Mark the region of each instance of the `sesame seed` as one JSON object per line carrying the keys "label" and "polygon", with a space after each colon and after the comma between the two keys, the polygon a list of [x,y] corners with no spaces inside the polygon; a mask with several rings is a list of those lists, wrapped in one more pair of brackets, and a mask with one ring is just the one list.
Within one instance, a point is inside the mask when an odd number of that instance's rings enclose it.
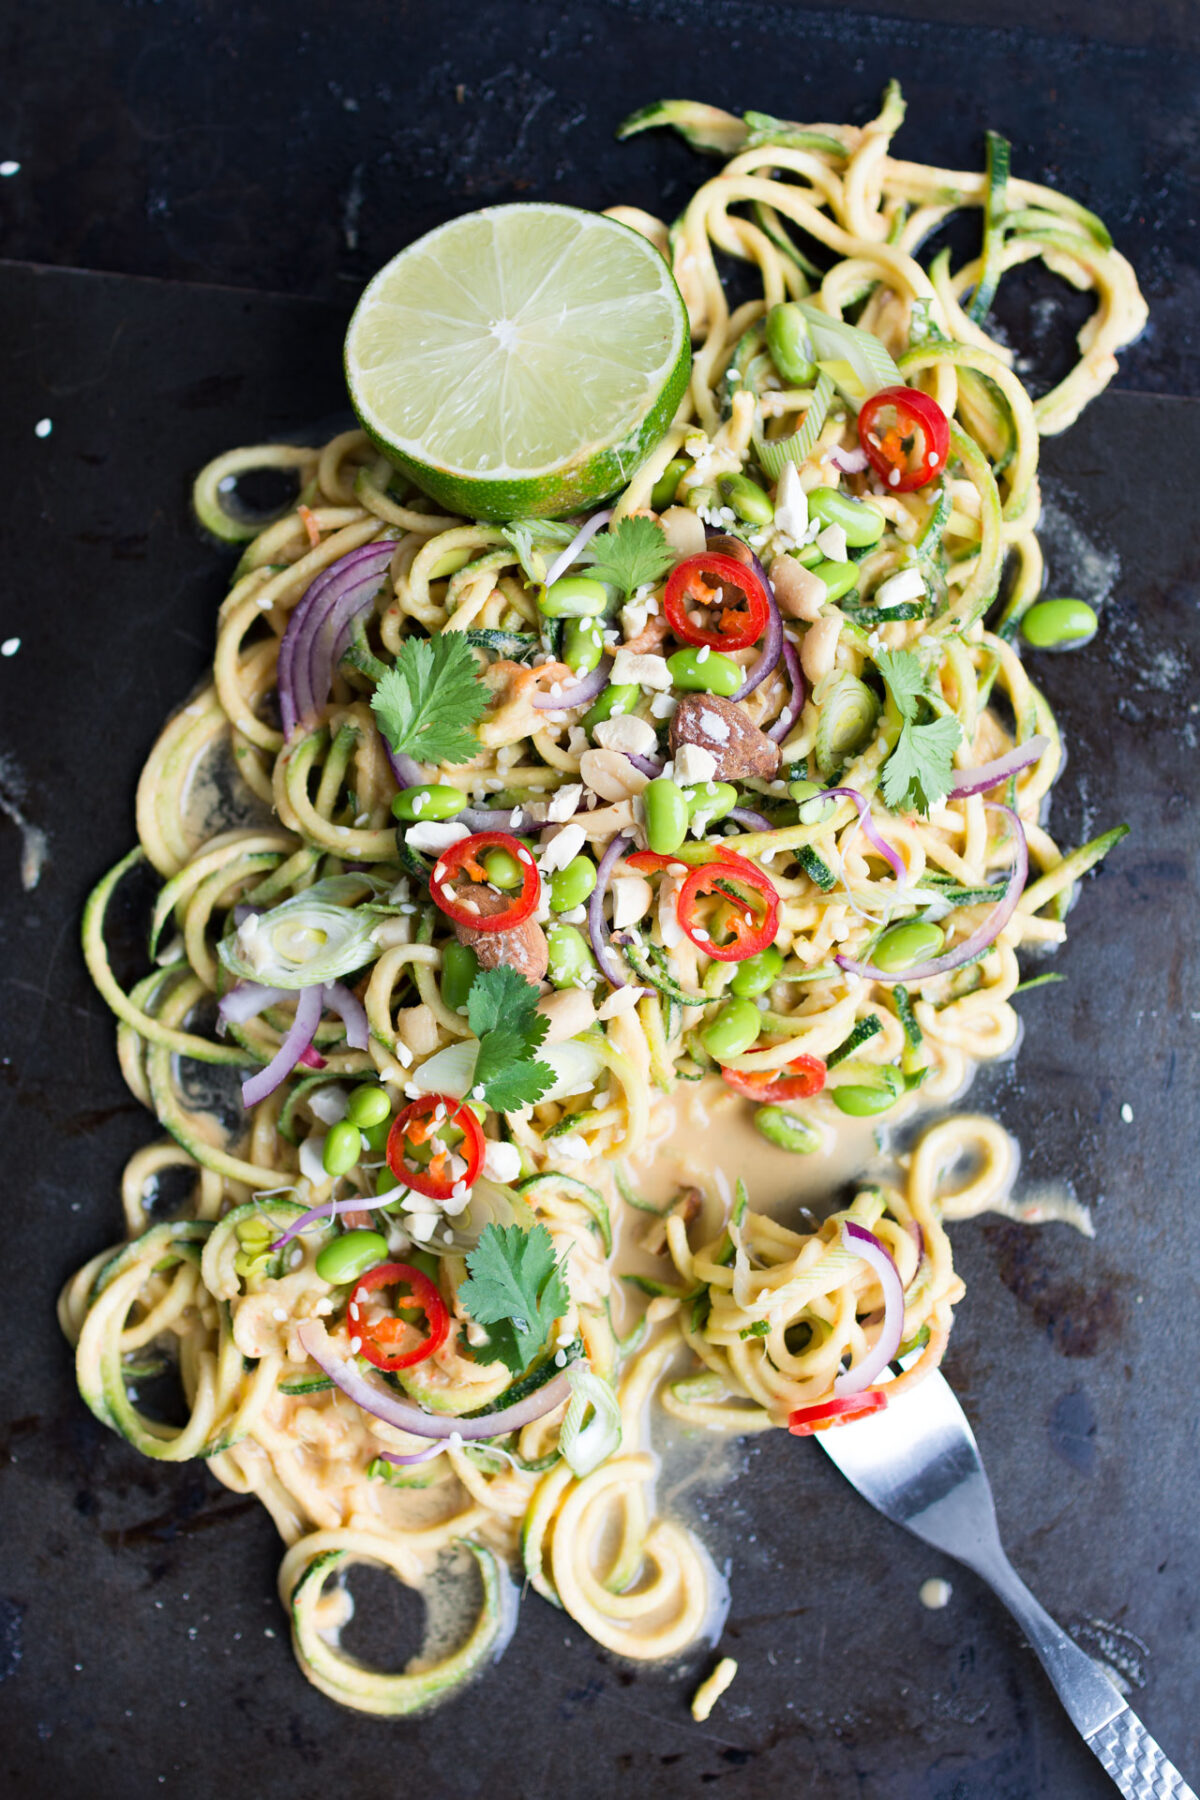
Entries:
{"label": "sesame seed", "polygon": [[53,427],[52,421],[47,417],[39,420],[34,427],[35,435],[40,439],[48,438],[52,431]]}
{"label": "sesame seed", "polygon": [[355,1336],[350,1339],[350,1346],[351,1352],[356,1354],[362,1349],[362,1340],[360,1336]]}

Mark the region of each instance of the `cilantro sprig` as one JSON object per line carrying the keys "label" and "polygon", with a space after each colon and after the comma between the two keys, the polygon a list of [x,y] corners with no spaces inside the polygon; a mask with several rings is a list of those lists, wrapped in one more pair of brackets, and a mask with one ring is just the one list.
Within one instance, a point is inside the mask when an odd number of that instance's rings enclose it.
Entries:
{"label": "cilantro sprig", "polygon": [[952,715],[935,716],[935,707],[921,662],[913,651],[879,651],[874,659],[903,722],[900,736],[883,769],[882,792],[885,804],[894,811],[915,811],[924,815],[948,793],[953,777],[953,756],[961,738],[961,727]]}
{"label": "cilantro sprig", "polygon": [[548,1033],[549,1021],[537,1012],[538,990],[511,967],[504,966],[478,972],[467,995],[467,1023],[480,1042],[470,1093],[498,1112],[513,1111],[537,1101],[553,1082],[553,1071],[534,1054]]}
{"label": "cilantro sprig", "polygon": [[370,701],[379,727],[395,754],[406,754],[423,763],[457,764],[469,761],[479,753],[479,744],[471,729],[488,705],[488,691],[480,680],[472,651],[461,632],[442,632],[429,639],[408,638],[401,644],[394,666],[380,678]]}
{"label": "cilantro sprig", "polygon": [[515,1225],[505,1227],[491,1223],[484,1228],[478,1246],[466,1256],[469,1279],[458,1288],[458,1300],[473,1320],[487,1329],[488,1341],[472,1347],[477,1360],[487,1363],[502,1361],[515,1377],[523,1373],[546,1346],[552,1325],[569,1307],[569,1294],[563,1270],[555,1255],[553,1239],[545,1226],[539,1223],[528,1229]]}
{"label": "cilantro sprig", "polygon": [[627,599],[641,586],[655,582],[675,565],[677,555],[668,542],[661,526],[654,520],[640,517],[622,519],[615,527],[596,536],[591,543],[592,565],[590,575],[619,589]]}

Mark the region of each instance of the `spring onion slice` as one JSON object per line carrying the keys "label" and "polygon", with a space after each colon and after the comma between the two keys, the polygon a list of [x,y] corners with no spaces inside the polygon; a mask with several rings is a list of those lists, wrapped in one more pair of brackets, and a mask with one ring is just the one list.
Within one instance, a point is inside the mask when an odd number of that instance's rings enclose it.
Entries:
{"label": "spring onion slice", "polygon": [[994,299],[1001,273],[1007,191],[1011,147],[1007,139],[990,129],[986,134],[987,184],[984,208],[983,244],[977,285],[968,309],[968,316],[974,323],[982,325]]}
{"label": "spring onion slice", "polygon": [[[622,1425],[620,1407],[611,1385],[576,1363],[568,1371],[567,1376],[572,1395],[561,1430],[560,1449],[572,1472],[579,1478],[585,1477],[619,1449],[622,1441]],[[592,1417],[586,1425],[583,1421],[590,1410]]]}
{"label": "spring onion slice", "polygon": [[863,399],[884,388],[905,385],[903,377],[893,358],[879,339],[872,334],[828,314],[810,301],[798,301],[797,305],[807,322],[816,362],[835,361],[848,363],[864,389]]}
{"label": "spring onion slice", "polygon": [[355,906],[354,901],[380,893],[387,885],[371,875],[357,873],[328,877],[264,913],[247,915],[235,934],[220,941],[218,955],[225,968],[237,978],[280,989],[297,990],[328,982],[333,983],[379,956],[371,935],[379,920],[371,908]]}
{"label": "spring onion slice", "polygon": [[756,426],[754,434],[755,451],[765,474],[772,480],[778,479],[787,463],[801,464],[810,456],[822,429],[835,391],[833,377],[822,371],[813,387],[811,400],[802,423],[795,433],[781,439],[769,440],[762,436]]}

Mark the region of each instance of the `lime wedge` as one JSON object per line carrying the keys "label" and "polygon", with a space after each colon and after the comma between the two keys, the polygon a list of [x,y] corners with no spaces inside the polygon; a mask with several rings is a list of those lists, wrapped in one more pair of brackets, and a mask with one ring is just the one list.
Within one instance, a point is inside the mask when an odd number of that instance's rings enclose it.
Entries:
{"label": "lime wedge", "polygon": [[686,308],[665,260],[647,240],[613,219],[560,205],[533,203],[490,208],[455,219],[403,250],[372,279],[355,310],[346,338],[345,367],[350,399],[363,426],[385,454],[441,505],[466,516],[490,520],[561,514],[587,507],[622,488],[665,432],[683,395],[691,369]]}

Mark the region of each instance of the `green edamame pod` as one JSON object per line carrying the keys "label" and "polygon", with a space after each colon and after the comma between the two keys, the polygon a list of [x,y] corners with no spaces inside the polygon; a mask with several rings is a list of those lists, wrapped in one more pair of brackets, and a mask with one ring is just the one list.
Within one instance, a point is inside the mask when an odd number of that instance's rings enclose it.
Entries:
{"label": "green edamame pod", "polygon": [[700,649],[690,648],[678,651],[667,659],[667,666],[674,686],[683,690],[706,692],[726,697],[732,696],[745,680],[745,671],[733,660],[706,647]]}
{"label": "green edamame pod", "polygon": [[458,1012],[466,1007],[469,991],[479,970],[479,962],[475,949],[452,940],[444,946],[442,955],[441,996],[444,1003],[451,1011]]}
{"label": "green edamame pod", "polygon": [[652,489],[650,500],[651,508],[656,512],[661,512],[675,503],[680,480],[692,465],[687,459],[676,458],[670,461]]}
{"label": "green edamame pod", "polygon": [[1027,642],[1037,648],[1055,648],[1084,643],[1095,634],[1099,622],[1096,612],[1084,601],[1072,597],[1036,602],[1023,616],[1020,623],[1021,631]]}
{"label": "green edamame pod", "polygon": [[325,1245],[316,1258],[316,1272],[324,1280],[334,1285],[340,1285],[358,1281],[368,1270],[387,1260],[388,1250],[385,1238],[378,1232],[364,1229],[346,1232]]}
{"label": "green edamame pod", "polygon": [[597,875],[596,866],[588,856],[581,854],[552,875],[550,885],[550,907],[556,913],[570,912],[584,903],[595,888]]}
{"label": "green edamame pod", "polygon": [[780,377],[794,387],[810,385],[816,378],[819,371],[811,356],[811,344],[804,315],[794,303],[784,302],[771,307],[766,323],[766,344]]}
{"label": "green edamame pod", "polygon": [[687,833],[688,817],[688,806],[682,790],[672,779],[660,777],[651,781],[643,791],[642,798],[645,809],[645,825],[648,848],[656,854],[671,855],[680,848]]}
{"label": "green edamame pod", "polygon": [[441,784],[426,784],[411,787],[396,795],[392,802],[392,811],[395,818],[408,822],[441,822],[451,819],[465,808],[468,796],[456,788]]}
{"label": "green edamame pod", "polygon": [[633,712],[640,698],[641,688],[634,684],[610,684],[599,697],[583,718],[583,727],[586,732],[591,733],[597,724],[614,717],[626,715]]}
{"label": "green edamame pod", "polygon": [[602,629],[593,618],[569,618],[564,625],[562,645],[562,659],[579,679],[592,672],[599,664],[603,654],[604,644]]}
{"label": "green edamame pod", "polygon": [[569,576],[553,583],[539,598],[538,605],[544,616],[554,618],[593,616],[605,612],[609,602],[608,591],[602,583],[587,577]]}
{"label": "green edamame pod", "polygon": [[826,524],[840,525],[845,533],[847,544],[854,548],[864,548],[876,544],[883,534],[886,523],[884,515],[875,507],[831,488],[819,487],[808,493],[808,510],[810,519],[817,519]]}
{"label": "green edamame pod", "polygon": [[730,984],[730,991],[738,998],[755,999],[765,992],[779,977],[784,965],[783,955],[777,947],[771,945],[759,953],[739,963],[735,974]]}
{"label": "green edamame pod", "polygon": [[821,1147],[821,1134],[816,1128],[780,1107],[767,1106],[756,1110],[754,1117],[754,1126],[766,1140],[787,1151],[800,1154],[811,1154]]}
{"label": "green edamame pod", "polygon": [[765,491],[749,478],[739,473],[730,473],[718,477],[718,487],[722,498],[744,523],[755,525],[768,525],[774,518],[774,509]]}
{"label": "green edamame pod", "polygon": [[330,1127],[324,1143],[322,1154],[322,1164],[326,1173],[335,1177],[344,1174],[357,1163],[362,1153],[362,1135],[358,1127],[347,1120],[342,1120]]}
{"label": "green edamame pod", "polygon": [[889,973],[901,971],[938,954],[944,944],[944,933],[930,921],[916,920],[895,925],[882,934],[870,958],[876,966]]}
{"label": "green edamame pod", "polygon": [[700,1033],[701,1042],[706,1050],[719,1061],[729,1057],[743,1054],[757,1040],[763,1017],[751,1000],[735,998],[723,1005],[713,1019]]}

